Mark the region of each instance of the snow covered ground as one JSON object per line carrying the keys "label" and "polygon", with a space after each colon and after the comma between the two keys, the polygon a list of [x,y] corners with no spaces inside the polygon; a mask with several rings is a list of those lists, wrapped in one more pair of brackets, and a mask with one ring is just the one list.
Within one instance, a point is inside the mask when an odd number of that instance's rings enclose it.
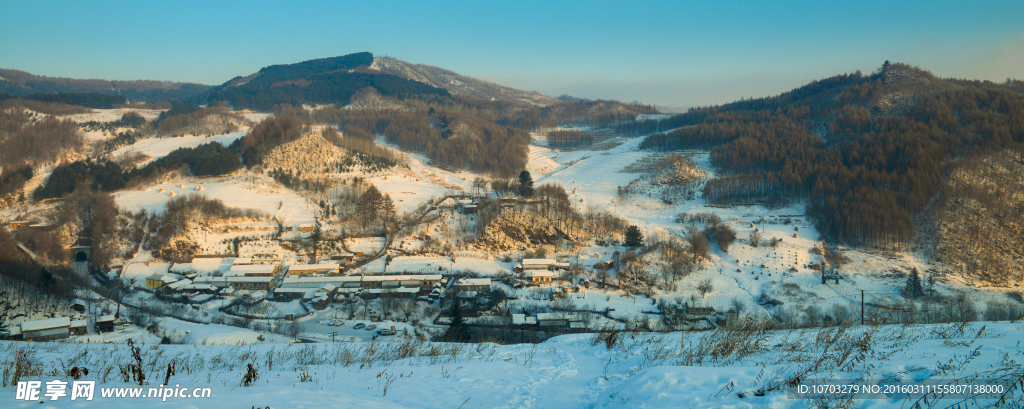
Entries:
{"label": "snow covered ground", "polygon": [[[789,395],[786,383],[798,379],[807,385],[817,379],[854,379],[877,385],[927,382],[1002,385],[1006,387],[1020,381],[1024,325],[988,322],[959,327],[955,325],[860,327],[742,333],[718,331],[691,333],[643,334],[619,333],[613,343],[589,334],[560,336],[537,345],[453,344],[431,343],[391,337],[383,342],[300,344],[248,344],[243,346],[145,345],[140,350],[149,389],[163,383],[169,361],[176,361],[176,370],[167,383],[188,388],[211,387],[210,398],[152,398],[118,399],[100,397],[101,388],[134,386],[118,377],[117,365],[131,362],[130,351],[123,345],[1,342],[0,355],[8,363],[16,350],[24,351],[40,372],[20,379],[48,381],[65,377],[49,375],[51,368],[78,366],[91,370],[82,380],[98,380],[94,401],[86,403],[63,397],[51,402],[41,391],[39,400],[17,401],[15,387],[0,388],[0,399],[13,408],[48,407],[139,407],[191,407],[444,408],[471,407],[502,408],[805,408],[814,406],[870,408],[911,407],[922,395],[911,397],[893,395],[865,399],[839,394],[830,400],[814,401]],[[982,407],[994,403],[998,394],[975,400],[931,395],[928,402],[941,406]],[[248,388],[240,383],[249,363],[259,375]],[[1008,400],[1021,404],[1019,384]],[[728,348],[731,342],[743,342],[742,348]]]}

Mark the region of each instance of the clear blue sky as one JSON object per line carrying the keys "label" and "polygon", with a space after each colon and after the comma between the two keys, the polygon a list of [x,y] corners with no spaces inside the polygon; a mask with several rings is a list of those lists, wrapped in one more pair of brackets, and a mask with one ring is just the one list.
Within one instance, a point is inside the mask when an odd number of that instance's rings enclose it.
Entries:
{"label": "clear blue sky", "polygon": [[789,1],[772,4],[762,1],[630,2],[480,1],[441,3],[373,1],[343,2],[265,2],[167,1],[116,2],[26,1],[0,0],[0,66],[50,76],[114,79],[154,79],[219,84],[235,76],[249,74],[264,66],[366,51],[409,61],[443,67],[464,74],[551,95],[566,93],[587,98],[607,98],[683,107],[727,102],[739,98],[777,94],[814,79],[857,70],[870,72],[887,60],[916,64],[940,76],[988,79],[1024,78],[1024,1]]}

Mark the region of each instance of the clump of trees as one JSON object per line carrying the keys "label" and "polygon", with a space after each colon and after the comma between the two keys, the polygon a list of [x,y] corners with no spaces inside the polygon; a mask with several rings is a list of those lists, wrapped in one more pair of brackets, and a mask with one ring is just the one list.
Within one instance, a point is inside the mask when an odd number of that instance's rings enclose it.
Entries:
{"label": "clump of trees", "polygon": [[88,108],[76,105],[72,105],[56,102],[46,102],[16,98],[4,100],[0,104],[0,110],[23,109],[27,109],[38,113],[57,116],[80,114],[91,112]]}
{"label": "clump of trees", "polygon": [[118,163],[108,160],[100,162],[91,160],[77,161],[55,167],[47,181],[32,193],[36,199],[58,198],[74,191],[80,184],[84,184],[98,191],[110,192],[123,189],[131,183],[141,183],[164,173],[186,167],[193,175],[200,176],[220,175],[232,172],[241,168],[241,163],[236,153],[216,142],[190,148],[180,148],[142,168],[126,170]]}
{"label": "clump of trees", "polygon": [[242,160],[246,166],[252,167],[261,164],[264,156],[277,146],[300,139],[308,129],[308,125],[300,117],[289,115],[270,117],[256,124],[244,137],[235,141],[242,154]]}
{"label": "clump of trees", "polygon": [[556,148],[566,148],[587,147],[593,145],[593,134],[590,132],[586,132],[574,130],[558,130],[549,132],[546,137],[549,147]]}
{"label": "clump of trees", "polygon": [[[149,122],[140,114],[133,112],[128,112],[116,121],[102,122],[94,121],[90,121],[79,124],[83,129],[93,131],[106,131],[111,132],[121,128],[144,129],[149,127]],[[151,129],[147,129],[147,132],[152,130]]]}
{"label": "clump of trees", "polygon": [[16,192],[22,189],[27,181],[33,177],[33,170],[31,166],[27,165],[16,166],[4,167],[0,175],[0,197]]}
{"label": "clump of trees", "polygon": [[396,212],[394,202],[388,194],[382,194],[372,183],[362,194],[359,199],[359,203],[357,208],[355,214],[361,222],[363,228],[376,225],[377,223],[386,228],[390,225],[395,218]]}
{"label": "clump of trees", "polygon": [[221,106],[201,107],[191,104],[179,104],[167,111],[161,113],[155,121],[153,126],[160,135],[169,136],[178,136],[186,134],[207,135],[229,133],[238,130],[238,124],[247,121],[244,117]]}

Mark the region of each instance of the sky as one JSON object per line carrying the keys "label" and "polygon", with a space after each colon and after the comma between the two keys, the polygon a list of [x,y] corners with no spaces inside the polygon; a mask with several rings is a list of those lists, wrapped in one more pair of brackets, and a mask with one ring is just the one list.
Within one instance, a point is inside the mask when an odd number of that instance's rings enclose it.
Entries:
{"label": "sky", "polygon": [[410,2],[378,1],[228,2],[212,1],[134,2],[0,1],[0,66],[48,76],[113,79],[149,79],[217,84],[266,66],[367,51],[416,63],[432,65],[504,85],[548,94],[632,101],[682,108],[778,94],[813,80],[858,70],[868,74],[887,60],[920,66],[939,76],[991,80],[1024,79],[1024,2],[1020,1],[749,1],[651,1],[634,3],[622,1]]}

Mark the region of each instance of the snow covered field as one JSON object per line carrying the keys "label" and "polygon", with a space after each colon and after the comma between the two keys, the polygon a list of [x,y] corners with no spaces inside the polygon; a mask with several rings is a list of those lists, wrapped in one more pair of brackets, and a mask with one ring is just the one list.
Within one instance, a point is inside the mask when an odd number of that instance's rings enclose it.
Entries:
{"label": "snow covered field", "polygon": [[[839,394],[828,400],[815,401],[789,396],[786,382],[810,383],[817,379],[856,379],[872,384],[919,383],[999,384],[1006,388],[1019,382],[1022,373],[1020,339],[1024,338],[1024,325],[988,322],[961,327],[953,324],[939,325],[834,328],[785,331],[716,331],[666,334],[618,333],[613,341],[587,334],[560,336],[536,345],[442,344],[392,338],[385,342],[334,343],[277,345],[262,343],[234,346],[144,345],[139,349],[149,389],[163,383],[169,361],[175,360],[176,372],[167,379],[172,386],[213,388],[208,399],[168,398],[113,399],[100,397],[100,388],[134,386],[120,379],[116,367],[131,363],[130,353],[124,345],[1,342],[0,355],[6,363],[20,350],[41,372],[20,379],[48,381],[65,377],[43,374],[53,368],[77,366],[91,370],[83,379],[98,381],[95,401],[86,403],[65,398],[44,402],[46,407],[139,407],[196,407],[349,408],[353,407],[414,408],[484,407],[489,408],[805,408],[814,406],[870,408],[911,407],[921,396],[886,396],[864,399]],[[939,406],[983,407],[995,402],[998,394],[975,400],[929,395],[929,403]],[[15,401],[15,387],[0,390],[5,407],[41,407],[37,401]],[[251,386],[242,386],[242,379],[250,362],[259,374]],[[1008,400],[1021,404],[1021,390],[1018,384]]]}
{"label": "snow covered field", "polygon": [[121,191],[114,195],[121,209],[136,212],[143,209],[152,214],[158,214],[162,212],[167,201],[174,195],[200,194],[212,199],[219,199],[229,206],[263,211],[270,217],[279,219],[286,225],[311,223],[315,220],[308,201],[293,191],[281,188],[274,188],[264,183],[250,183],[241,175],[222,177],[199,178],[187,177],[147,187],[143,190]]}
{"label": "snow covered field", "polygon": [[150,157],[150,159],[139,164],[140,167],[146,165],[154,160],[162,157],[179,148],[193,148],[200,145],[215,142],[227,146],[236,140],[246,135],[249,130],[244,130],[236,132],[208,137],[188,135],[179,137],[151,138],[143,139],[133,144],[116,150],[112,153],[112,157],[117,157],[126,153],[133,152],[140,152]]}

